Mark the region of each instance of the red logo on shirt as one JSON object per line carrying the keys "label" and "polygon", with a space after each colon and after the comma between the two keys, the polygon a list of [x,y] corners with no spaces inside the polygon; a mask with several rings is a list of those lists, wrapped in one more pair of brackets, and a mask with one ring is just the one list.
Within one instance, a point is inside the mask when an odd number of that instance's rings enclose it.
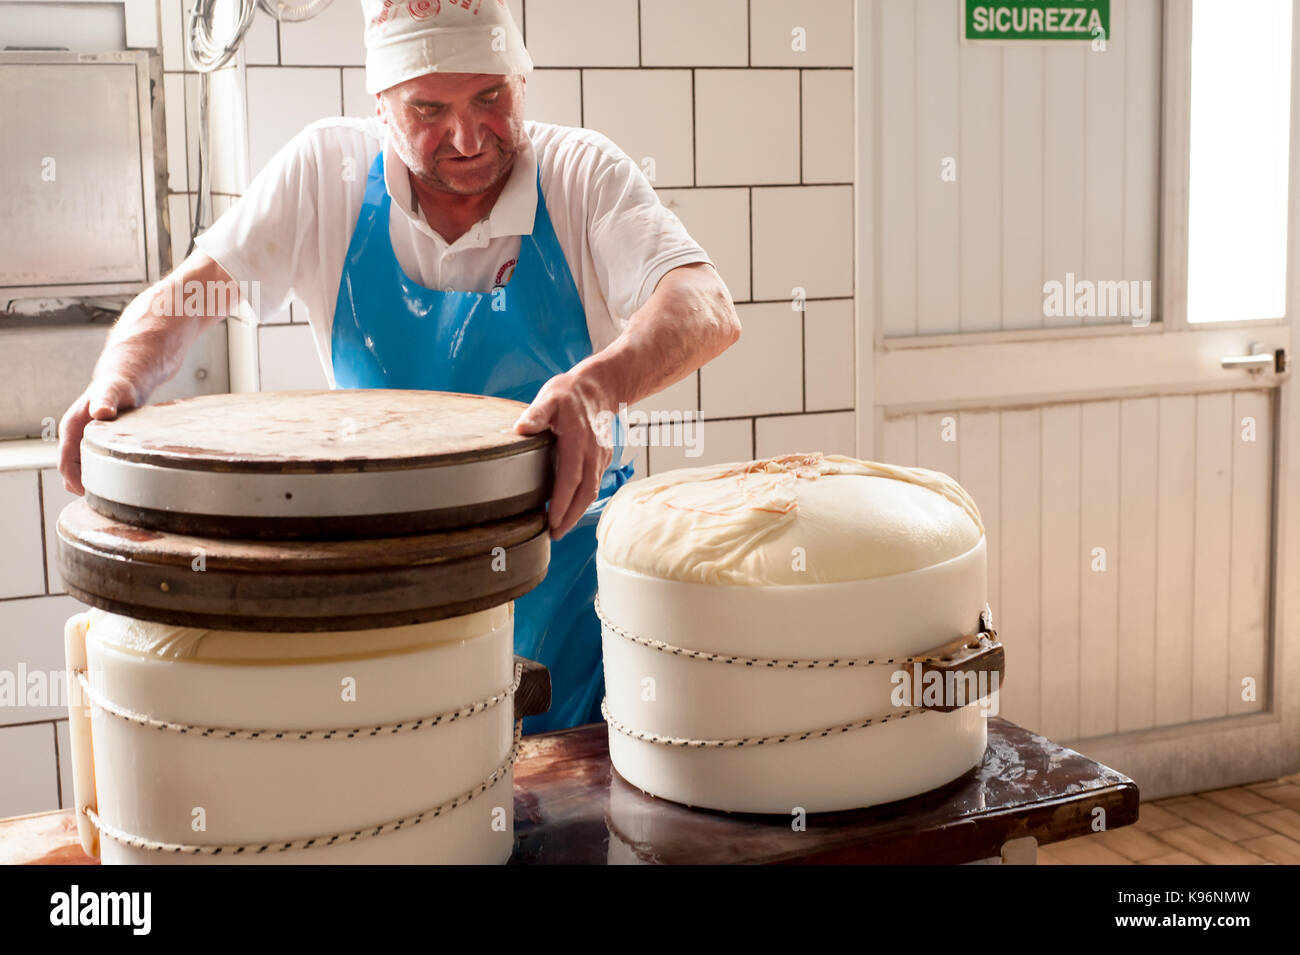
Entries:
{"label": "red logo on shirt", "polygon": [[517,263],[517,259],[512,259],[504,263],[498,271],[494,283],[494,287],[500,287],[506,285],[513,274],[513,270]]}
{"label": "red logo on shirt", "polygon": [[393,4],[393,0],[384,0],[382,11],[371,20],[371,25],[376,26],[382,25],[388,18]]}
{"label": "red logo on shirt", "polygon": [[[440,13],[442,0],[408,0],[406,7],[411,18],[416,21],[422,21]],[[377,27],[382,25],[390,19],[390,15],[395,4],[395,0],[383,0],[383,9],[370,22],[372,26]],[[482,0],[449,0],[452,7],[458,7],[470,11],[476,16],[481,8]],[[505,6],[504,0],[497,0],[501,5]]]}

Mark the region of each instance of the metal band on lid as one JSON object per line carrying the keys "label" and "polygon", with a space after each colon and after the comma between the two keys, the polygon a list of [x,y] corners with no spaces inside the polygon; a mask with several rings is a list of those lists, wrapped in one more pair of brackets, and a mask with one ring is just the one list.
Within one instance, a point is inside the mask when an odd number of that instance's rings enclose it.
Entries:
{"label": "metal band on lid", "polygon": [[[544,447],[508,457],[426,468],[300,474],[187,470],[110,457],[91,447],[83,446],[82,475],[88,498],[100,512],[138,525],[217,536],[301,536],[302,532],[325,535],[351,527],[368,535],[397,532],[365,518],[399,518],[400,533],[460,526],[541,507],[549,493],[550,451]],[[334,519],[334,526],[319,522],[321,518]],[[223,518],[216,523],[204,518]]]}
{"label": "metal band on lid", "polygon": [[137,408],[112,421],[89,423],[82,444],[82,476],[88,502],[100,513],[134,525],[200,536],[274,539],[309,537],[368,537],[427,532],[497,520],[543,507],[551,491],[553,434],[515,435],[513,425],[526,404],[491,397],[420,391],[357,390],[216,395]]}

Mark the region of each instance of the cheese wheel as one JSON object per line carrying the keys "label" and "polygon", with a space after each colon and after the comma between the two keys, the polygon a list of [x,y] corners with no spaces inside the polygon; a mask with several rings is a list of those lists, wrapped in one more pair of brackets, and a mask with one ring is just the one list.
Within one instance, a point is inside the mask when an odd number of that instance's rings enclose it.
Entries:
{"label": "cheese wheel", "polygon": [[[79,805],[93,804],[102,820],[123,832],[166,843],[236,846],[322,837],[322,844],[309,849],[257,854],[258,862],[280,864],[456,862],[501,864],[512,853],[513,773],[507,763],[514,741],[514,711],[509,700],[466,716],[415,729],[417,722],[487,700],[511,685],[513,674],[513,603],[477,613],[409,626],[319,633],[255,633],[179,627],[92,610],[69,621],[76,643],[84,642],[86,676],[97,696],[116,708],[189,729],[169,732],[94,706],[89,715],[94,771],[77,779]],[[105,864],[240,862],[246,855],[169,853],[102,838],[99,852]],[[325,843],[323,837],[372,830],[383,823],[413,817],[471,791],[504,764],[505,771],[489,789],[447,811],[372,837]],[[253,739],[246,731],[290,730]],[[296,740],[293,731],[313,731],[316,739]],[[205,829],[191,827],[200,808]],[[319,736],[330,729],[342,730],[331,740]]]}
{"label": "cheese wheel", "polygon": [[986,717],[996,712],[997,692],[947,712],[911,708],[896,697],[902,661],[976,631],[987,600],[986,544],[978,507],[955,480],[938,472],[820,454],[792,454],[770,459],[673,471],[624,485],[607,506],[599,525],[597,562],[611,761],[621,777],[644,791],[692,806],[742,812],[839,811],[907,798],[950,782],[980,763],[987,742]]}
{"label": "cheese wheel", "polygon": [[596,531],[602,556],[610,564],[660,579],[743,586],[827,583],[883,577],[926,568],[966,553],[981,540],[984,530],[975,502],[951,477],[935,471],[869,462],[838,455],[798,454],[751,462],[676,470],[628,484],[608,504]]}

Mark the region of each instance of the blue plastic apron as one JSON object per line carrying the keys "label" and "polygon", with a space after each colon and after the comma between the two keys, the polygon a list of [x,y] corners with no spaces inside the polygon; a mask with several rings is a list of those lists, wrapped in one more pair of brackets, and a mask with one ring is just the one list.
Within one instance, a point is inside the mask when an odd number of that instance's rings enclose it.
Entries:
{"label": "blue plastic apron", "polygon": [[[411,281],[394,256],[389,231],[390,198],[385,185],[382,149],[369,169],[365,195],[343,267],[333,322],[332,361],[336,387],[436,390],[489,395],[531,402],[544,383],[592,354],[584,307],[547,212],[538,172],[536,213],[532,235],[521,236],[519,259],[506,288],[487,293],[431,290]],[[602,478],[599,495],[574,528],[552,546],[548,574],[541,585],[515,602],[515,651],[549,667],[553,686],[551,711],[525,720],[525,732],[532,733],[598,721],[604,686],[599,623],[592,606],[596,590],[595,525],[607,500],[634,473],[631,465],[616,467],[622,456],[623,429],[616,420],[612,463]]]}

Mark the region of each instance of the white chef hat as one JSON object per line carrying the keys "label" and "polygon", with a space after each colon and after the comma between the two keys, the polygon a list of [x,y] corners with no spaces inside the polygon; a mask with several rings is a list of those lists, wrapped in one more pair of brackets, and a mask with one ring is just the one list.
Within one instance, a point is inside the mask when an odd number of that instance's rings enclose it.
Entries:
{"label": "white chef hat", "polygon": [[521,74],[534,68],[521,34],[503,0],[361,0],[365,19],[366,73],[366,92],[374,94],[415,77],[435,72]]}

